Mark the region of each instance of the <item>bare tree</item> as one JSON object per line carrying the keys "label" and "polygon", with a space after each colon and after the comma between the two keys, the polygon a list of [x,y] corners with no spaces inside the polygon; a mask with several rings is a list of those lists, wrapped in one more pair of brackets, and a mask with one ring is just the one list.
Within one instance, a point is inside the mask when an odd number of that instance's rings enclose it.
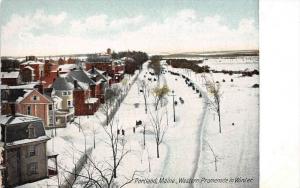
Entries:
{"label": "bare tree", "polygon": [[150,88],[149,90],[149,88],[145,80],[139,80],[138,84],[140,89],[140,92],[144,93],[143,94],[145,108],[145,112],[147,115],[147,100]]}
{"label": "bare tree", "polygon": [[221,88],[220,83],[215,82],[213,78],[210,79],[205,76],[205,74],[203,74],[202,77],[204,81],[206,88],[208,92],[208,93],[212,95],[212,100],[209,100],[207,101],[211,110],[213,110],[218,115],[219,129],[219,133],[221,133],[221,111],[220,106],[222,94],[220,88]]}
{"label": "bare tree", "polygon": [[215,171],[217,171],[217,167],[218,157],[215,153],[213,149],[209,143],[205,140],[204,140],[208,146],[213,155],[214,161],[213,161],[215,165]]}
{"label": "bare tree", "polygon": [[105,90],[104,99],[105,97],[105,102],[102,106],[102,110],[104,113],[106,117],[106,126],[108,126],[111,118],[111,111],[113,107],[114,103],[115,102],[117,97],[118,97],[119,91],[115,89],[111,88],[109,88]]}
{"label": "bare tree", "polygon": [[165,134],[168,128],[168,125],[163,123],[162,122],[163,117],[164,113],[160,113],[159,111],[155,111],[154,114],[150,111],[150,120],[153,130],[156,144],[157,154],[157,158],[159,158],[160,157],[159,152],[159,146],[163,141]]}
{"label": "bare tree", "polygon": [[[119,135],[119,131],[118,121],[115,122],[113,118],[107,126],[103,126],[104,130],[108,137],[108,140],[105,139],[104,141],[110,149],[111,153],[110,157],[103,161],[100,161],[88,154],[83,154],[86,158],[86,163],[80,172],[64,170],[67,172],[75,176],[77,180],[76,184],[80,184],[83,187],[112,188],[116,184],[117,172],[120,165],[124,159],[129,153],[130,151],[125,148],[126,144],[125,136],[120,134]],[[117,181],[120,183],[119,187],[123,187],[133,181],[137,174],[135,170],[130,177],[122,176],[121,175],[123,182]],[[69,182],[69,184],[74,184],[74,182]]]}

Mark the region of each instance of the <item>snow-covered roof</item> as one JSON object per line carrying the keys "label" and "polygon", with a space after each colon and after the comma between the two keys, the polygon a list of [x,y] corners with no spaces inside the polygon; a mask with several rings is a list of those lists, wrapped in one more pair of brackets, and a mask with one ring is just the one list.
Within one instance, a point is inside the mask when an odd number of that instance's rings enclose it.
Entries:
{"label": "snow-covered roof", "polygon": [[59,65],[58,69],[63,72],[68,72],[72,70],[73,69],[75,69],[79,67],[75,64],[62,64],[64,65]]}
{"label": "snow-covered roof", "polygon": [[35,142],[41,141],[48,140],[51,138],[49,137],[45,135],[46,136],[42,136],[32,139],[25,139],[19,140],[12,142],[6,144],[7,147],[12,146],[24,144]]}
{"label": "snow-covered roof", "polygon": [[93,103],[96,103],[98,100],[98,98],[89,98],[85,100],[85,103],[89,104]]}
{"label": "snow-covered roof", "polygon": [[41,65],[45,64],[39,61],[27,61],[21,64],[22,65],[28,65],[26,64],[32,65],[37,64]]}
{"label": "snow-covered roof", "polygon": [[31,83],[23,85],[12,86],[8,86],[9,89],[32,89],[38,84],[40,83],[38,82],[31,82]]}
{"label": "snow-covered roof", "polygon": [[52,87],[53,88],[56,90],[73,90],[74,87],[73,84],[72,84],[68,81],[66,77],[62,77],[60,76],[57,78],[56,79],[53,84]]}
{"label": "snow-covered roof", "polygon": [[25,93],[24,95],[17,98],[16,102],[20,103],[18,102],[20,102],[25,98],[32,92],[34,91],[32,90],[25,90],[24,89]]}
{"label": "snow-covered roof", "polygon": [[[43,122],[40,118],[33,116],[21,114],[18,114],[18,113],[14,116],[10,116],[12,115],[6,116],[1,116],[1,124],[5,126],[6,128],[6,139],[7,143],[11,143],[11,145],[22,144],[30,142],[40,141],[47,138],[46,135],[44,127]],[[29,126],[35,129],[35,134],[33,138],[29,138],[28,131]]]}
{"label": "snow-covered roof", "polygon": [[0,75],[0,77],[3,78],[18,78],[20,74],[18,71],[13,71],[15,72],[0,72],[1,77]]}
{"label": "snow-covered roof", "polygon": [[25,66],[24,68],[29,69],[33,71],[34,69],[33,68],[29,66]]}
{"label": "snow-covered roof", "polygon": [[[1,121],[0,120],[1,124],[5,124],[9,125],[12,124],[16,124],[25,122],[29,122],[34,121],[41,120],[40,118],[33,116],[27,115],[16,113],[16,116],[5,115],[1,115],[0,117]],[[9,123],[8,121],[9,119]]]}

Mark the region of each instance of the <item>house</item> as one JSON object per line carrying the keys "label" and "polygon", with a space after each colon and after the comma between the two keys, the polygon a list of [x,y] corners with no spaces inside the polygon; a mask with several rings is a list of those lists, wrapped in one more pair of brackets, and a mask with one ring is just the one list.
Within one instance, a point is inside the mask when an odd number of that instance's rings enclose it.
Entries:
{"label": "house", "polygon": [[[63,107],[63,103],[68,105],[68,102],[66,103],[64,102],[67,101],[69,100],[67,96],[63,96],[60,97],[55,94],[59,94],[59,92],[54,90],[54,88],[45,88],[44,90],[44,94],[51,98],[53,103],[53,109],[51,110],[52,116],[50,116],[50,121],[54,121],[54,127],[57,128],[62,128],[67,126],[67,123],[71,121],[74,117],[74,108],[72,107]],[[67,100],[63,101],[63,98],[67,99]],[[53,117],[54,119],[51,118]],[[54,120],[55,118],[55,122]]]}
{"label": "house", "polygon": [[53,120],[51,121],[53,114],[52,115],[53,106],[51,98],[48,97],[39,92],[36,88],[31,90],[25,90],[26,93],[22,96],[17,99],[16,102],[16,112],[23,114],[35,116],[41,118],[43,121],[45,128],[50,128],[54,126]]}
{"label": "house", "polygon": [[82,115],[92,115],[97,111],[99,107],[100,101],[98,98],[92,97],[91,96],[91,90],[89,89],[89,85],[86,84],[75,79],[73,80],[74,86],[73,94],[74,98],[75,115],[79,116]]}
{"label": "house", "polygon": [[111,82],[112,80],[110,76],[105,76],[106,72],[104,71],[99,70],[94,67],[91,67],[93,68],[87,71],[89,74],[90,79],[91,79],[95,82],[96,86],[96,92],[95,97],[100,98],[101,103],[104,103],[104,97],[105,89],[109,87],[110,86],[112,82]]}
{"label": "house", "polygon": [[6,115],[11,115],[15,109],[17,99],[20,97],[22,97],[25,95],[26,91],[25,89],[14,89],[4,88],[2,89],[1,90],[1,114]]}
{"label": "house", "polygon": [[99,107],[100,103],[101,88],[101,82],[97,83],[93,80],[91,79],[91,75],[87,72],[81,69],[75,69],[77,70],[73,70],[66,75],[68,76],[66,76],[70,83],[73,83],[74,90],[73,91],[74,103],[75,111],[75,115],[92,115],[96,112]]}
{"label": "house", "polygon": [[36,60],[36,61],[29,60],[31,61],[27,61],[20,64],[20,69],[21,77],[22,77],[24,82],[28,82],[41,80],[43,78],[44,74],[44,63]]}
{"label": "house", "polygon": [[93,67],[97,68],[98,70],[105,71],[111,71],[112,69],[112,60],[111,55],[101,55],[93,54],[95,55],[91,55],[88,57],[86,62],[84,62],[85,70],[89,70]]}
{"label": "house", "polygon": [[1,58],[1,72],[8,72],[17,71],[19,69],[20,61],[16,60],[18,59],[8,58]]}
{"label": "house", "polygon": [[95,68],[101,71],[105,71],[112,79],[111,82],[114,83],[118,83],[122,80],[124,76],[125,66],[123,61],[119,60],[113,60],[110,54],[101,55],[93,54],[95,55],[90,55],[87,59],[87,61],[83,63],[85,65],[83,65],[87,71],[93,68]]}
{"label": "house", "polygon": [[53,102],[50,97],[48,97],[39,92],[36,88],[32,89],[5,89],[1,90],[1,103],[2,107],[1,109],[1,113],[7,115],[12,114],[13,111],[16,111],[18,113],[28,115],[32,115],[38,117],[42,119],[46,128],[51,128],[54,124],[52,118],[53,117],[52,110],[53,106]]}
{"label": "house", "polygon": [[[49,172],[53,170],[48,168],[48,158],[54,158],[57,165],[57,155],[47,155],[47,141],[51,139],[46,135],[43,123],[43,121],[39,118],[31,116],[19,114],[14,114],[11,116],[1,116],[0,124],[1,128],[1,142],[4,146],[4,152],[2,152],[3,163],[0,165],[6,166],[4,180],[3,180],[5,187],[13,187],[27,183],[37,181],[49,177]],[[57,167],[56,170],[54,174],[57,174]]]}
{"label": "house", "polygon": [[58,67],[59,65],[52,60],[51,59],[49,60],[45,60],[44,71],[44,75],[45,75],[43,79],[44,83],[43,85],[45,89],[46,88],[53,83],[53,80],[57,77],[57,73]]}
{"label": "house", "polygon": [[15,71],[13,72],[2,72],[0,73],[1,83],[3,85],[13,86],[21,84],[21,79],[19,71]]}

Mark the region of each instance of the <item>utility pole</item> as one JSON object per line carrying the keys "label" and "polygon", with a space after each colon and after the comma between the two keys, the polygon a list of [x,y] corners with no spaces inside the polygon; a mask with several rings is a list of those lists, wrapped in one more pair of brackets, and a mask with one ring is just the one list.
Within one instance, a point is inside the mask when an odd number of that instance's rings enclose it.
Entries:
{"label": "utility pole", "polygon": [[175,105],[174,96],[175,98],[174,90],[172,90],[172,95],[171,95],[173,98],[173,112],[174,118],[174,122],[176,122],[175,117]]}

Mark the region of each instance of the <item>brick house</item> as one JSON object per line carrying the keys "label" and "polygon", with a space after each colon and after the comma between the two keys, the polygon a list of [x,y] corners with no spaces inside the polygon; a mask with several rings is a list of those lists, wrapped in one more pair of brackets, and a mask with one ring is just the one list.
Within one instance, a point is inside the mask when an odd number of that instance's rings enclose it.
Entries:
{"label": "brick house", "polygon": [[73,92],[74,102],[75,111],[75,115],[92,115],[96,112],[99,107],[100,104],[101,86],[100,82],[96,83],[92,78],[91,80],[91,76],[88,72],[81,69],[75,69],[77,70],[73,70],[66,75],[68,76],[66,76],[70,83],[72,83],[74,88]]}
{"label": "brick house", "polygon": [[99,107],[100,101],[98,98],[92,97],[91,96],[91,91],[86,83],[81,82],[77,80],[75,80],[73,81],[74,85],[73,95],[74,99],[75,115],[79,116],[82,115],[92,115],[97,111]]}
{"label": "brick house", "polygon": [[21,79],[19,71],[15,71],[13,72],[1,72],[0,75],[1,79],[1,83],[2,85],[15,86],[20,84],[21,83]]}
{"label": "brick house", "polygon": [[[46,135],[42,120],[36,117],[18,114],[11,116],[1,116],[0,127],[1,125],[1,142],[4,146],[4,151],[2,152],[2,156],[3,160],[2,165],[7,167],[4,173],[3,184],[7,187],[13,187],[27,183],[37,181],[49,177],[48,159],[54,157],[56,162],[57,155],[47,156],[47,142],[50,138]],[[56,170],[57,173],[57,167]]]}
{"label": "brick house", "polygon": [[[28,82],[33,81],[37,81],[42,79],[44,75],[44,63],[43,63],[39,61],[27,61],[25,62],[20,64],[20,69],[21,77],[25,79],[24,81]],[[31,76],[31,81],[30,79]]]}
{"label": "brick house", "polygon": [[109,87],[111,83],[111,77],[107,76],[105,76],[105,71],[103,71],[99,70],[94,67],[91,67],[93,68],[86,72],[90,73],[89,74],[90,79],[91,79],[95,82],[96,86],[96,92],[95,97],[99,98],[102,104],[103,102],[104,104],[104,97],[105,89]]}
{"label": "brick house", "polygon": [[22,114],[35,116],[40,118],[43,120],[45,128],[50,128],[53,126],[52,113],[53,103],[51,99],[45,95],[44,95],[37,90],[35,89],[31,89],[33,90],[25,90],[26,92],[23,96],[18,98],[16,101],[16,112]]}
{"label": "brick house", "polygon": [[56,63],[52,60],[51,59],[49,60],[45,60],[44,71],[44,75],[45,75],[43,79],[44,83],[43,84],[44,87],[46,88],[53,83],[53,80],[57,77],[58,63]]}
{"label": "brick house", "polygon": [[102,55],[100,56],[96,54],[92,55],[89,56],[87,60],[88,61],[84,62],[85,70],[89,70],[93,67],[94,67],[99,70],[104,71],[108,71],[112,70],[112,60],[111,55]]}
{"label": "brick house", "polygon": [[87,71],[93,68],[95,68],[101,71],[105,71],[111,78],[112,76],[111,83],[116,83],[120,82],[123,78],[124,76],[125,66],[122,60],[113,60],[111,56],[112,55],[98,55],[96,54],[89,57],[88,57],[87,61],[83,63],[85,68]]}
{"label": "brick house", "polygon": [[33,89],[2,89],[1,92],[1,114],[10,115],[15,111],[16,111],[21,114],[29,115],[33,115],[41,118],[44,122],[45,128],[52,128],[52,127],[54,123],[52,118],[54,117],[52,109],[53,107],[53,102],[50,97],[41,93],[35,88]]}

